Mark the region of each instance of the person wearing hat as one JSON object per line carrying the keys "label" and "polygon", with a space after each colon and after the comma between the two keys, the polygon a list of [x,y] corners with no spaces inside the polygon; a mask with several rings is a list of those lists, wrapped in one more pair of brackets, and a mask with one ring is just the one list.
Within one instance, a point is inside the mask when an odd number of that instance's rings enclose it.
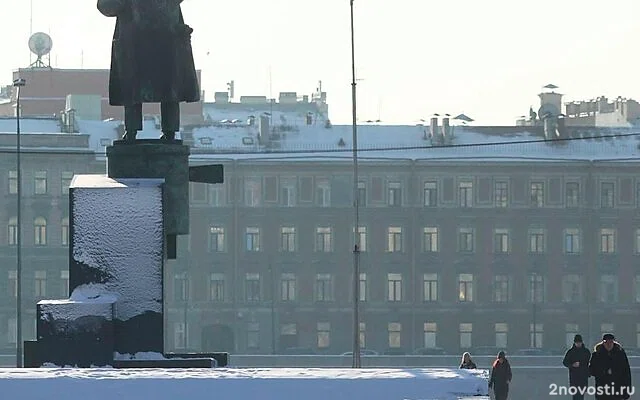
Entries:
{"label": "person wearing hat", "polygon": [[489,389],[493,389],[495,397],[495,400],[508,400],[509,385],[512,379],[512,373],[509,361],[506,358],[504,351],[500,351],[492,366],[490,377],[488,385]]}
{"label": "person wearing hat", "polygon": [[589,363],[591,356],[591,351],[584,346],[582,337],[580,334],[576,334],[574,338],[574,342],[572,346],[565,354],[563,361],[563,365],[569,369],[569,383],[570,387],[576,387],[576,394],[572,395],[574,400],[580,400],[584,399],[584,394],[588,385],[589,371]]}
{"label": "person wearing hat", "polygon": [[596,394],[596,399],[601,400],[610,400],[629,399],[632,386],[629,361],[623,348],[615,339],[614,334],[608,333],[602,336],[602,341],[595,346],[590,361],[589,369],[590,375],[595,377]]}

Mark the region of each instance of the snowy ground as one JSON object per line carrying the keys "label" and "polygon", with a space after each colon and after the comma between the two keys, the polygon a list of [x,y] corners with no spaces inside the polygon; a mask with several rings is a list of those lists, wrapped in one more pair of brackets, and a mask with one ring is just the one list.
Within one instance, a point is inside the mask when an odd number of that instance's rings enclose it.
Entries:
{"label": "snowy ground", "polygon": [[75,400],[118,400],[141,399],[165,400],[218,398],[223,399],[243,400],[247,399],[290,400],[451,400],[487,394],[487,370],[429,369],[265,369],[123,369],[65,369],[52,368],[30,369],[0,368],[0,392],[5,399],[46,400],[56,399]]}

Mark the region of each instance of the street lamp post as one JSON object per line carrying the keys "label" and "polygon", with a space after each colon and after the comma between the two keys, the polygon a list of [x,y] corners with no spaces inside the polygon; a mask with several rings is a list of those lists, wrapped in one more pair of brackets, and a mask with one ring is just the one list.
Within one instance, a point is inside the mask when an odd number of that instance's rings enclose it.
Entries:
{"label": "street lamp post", "polygon": [[352,102],[353,150],[353,170],[354,174],[353,189],[354,215],[354,248],[353,252],[354,256],[353,277],[353,346],[353,353],[352,368],[361,368],[360,346],[359,317],[359,265],[360,245],[359,222],[358,176],[357,143],[357,123],[356,100],[355,52],[354,27],[354,0],[350,0],[351,45],[352,67]]}
{"label": "street lamp post", "polygon": [[21,106],[20,102],[21,88],[27,84],[24,78],[19,78],[13,81],[13,85],[16,89],[16,168],[17,188],[16,186],[17,202],[17,210],[16,255],[16,365],[19,369],[23,366],[22,319],[22,236],[21,205],[22,190],[21,173],[21,156],[20,125]]}

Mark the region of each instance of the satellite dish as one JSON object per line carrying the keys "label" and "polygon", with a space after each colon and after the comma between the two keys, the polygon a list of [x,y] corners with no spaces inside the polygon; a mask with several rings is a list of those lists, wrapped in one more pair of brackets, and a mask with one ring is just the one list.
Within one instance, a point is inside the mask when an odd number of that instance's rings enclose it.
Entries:
{"label": "satellite dish", "polygon": [[52,46],[52,41],[51,37],[47,34],[43,32],[37,32],[32,35],[29,39],[28,44],[31,52],[37,56],[37,60],[30,66],[37,67],[48,67],[42,61],[42,57],[50,53]]}

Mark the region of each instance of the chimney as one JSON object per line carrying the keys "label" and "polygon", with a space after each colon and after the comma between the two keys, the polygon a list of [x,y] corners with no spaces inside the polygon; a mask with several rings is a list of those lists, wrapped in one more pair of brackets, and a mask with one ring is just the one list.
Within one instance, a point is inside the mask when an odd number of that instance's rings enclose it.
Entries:
{"label": "chimney", "polygon": [[306,116],[306,125],[312,125],[313,123],[313,115],[310,111]]}
{"label": "chimney", "polygon": [[450,125],[449,121],[450,121],[448,117],[444,117],[442,121],[442,138],[444,139],[449,137],[450,135]]}
{"label": "chimney", "polygon": [[430,132],[432,140],[434,140],[439,136],[438,127],[438,119],[437,117],[433,117],[431,118],[430,127]]}
{"label": "chimney", "polygon": [[269,140],[270,134],[270,120],[268,115],[262,115],[261,114],[259,123],[258,130],[259,139],[260,143],[264,143]]}

